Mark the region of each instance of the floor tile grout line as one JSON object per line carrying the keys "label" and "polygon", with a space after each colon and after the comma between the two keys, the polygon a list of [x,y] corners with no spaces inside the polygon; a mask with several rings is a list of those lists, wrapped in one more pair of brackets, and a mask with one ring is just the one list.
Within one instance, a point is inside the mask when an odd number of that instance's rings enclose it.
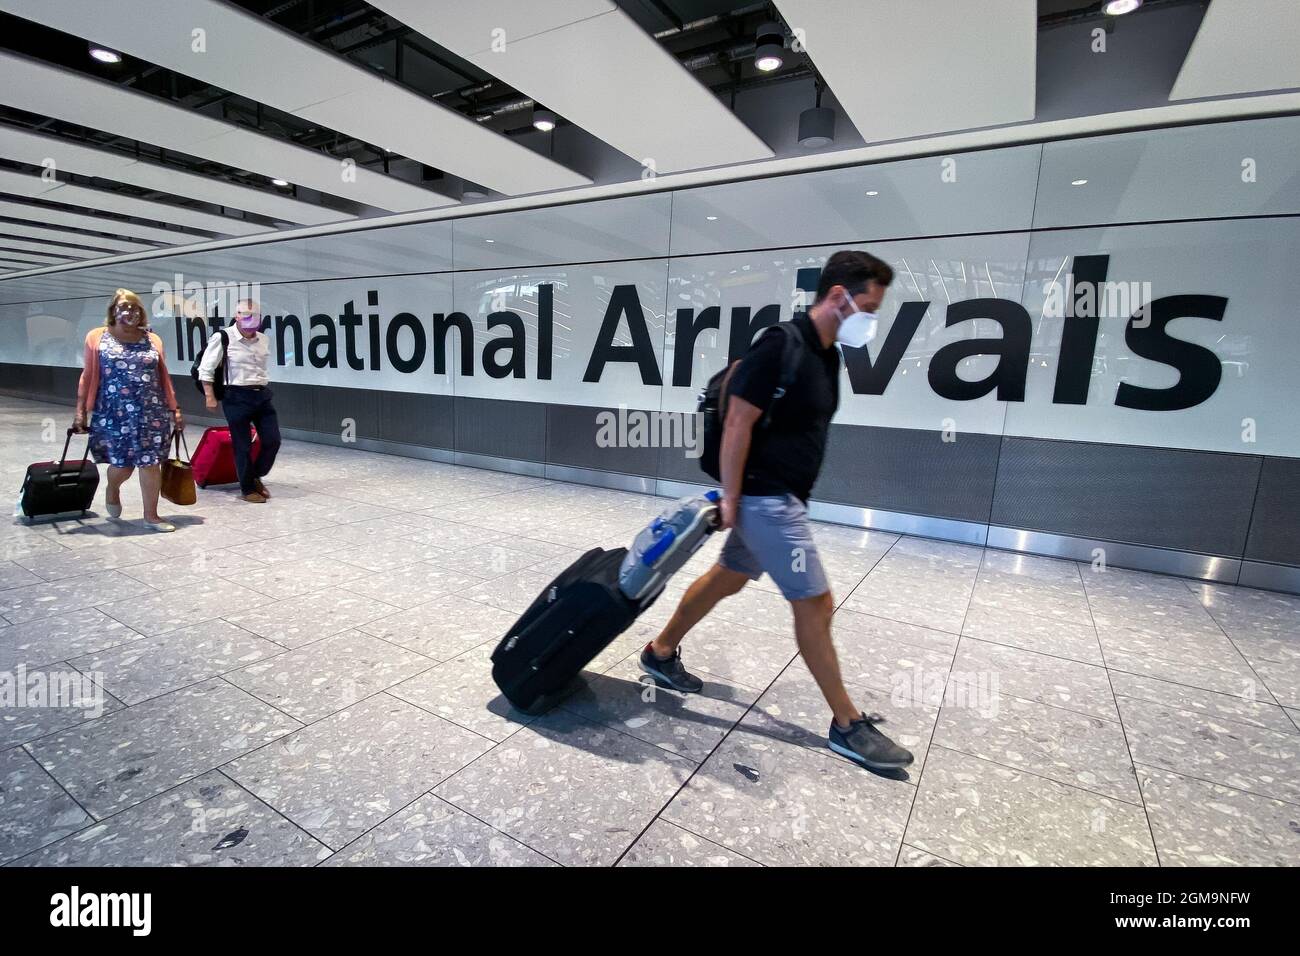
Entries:
{"label": "floor tile grout line", "polygon": [[[907,818],[904,822],[900,839],[900,848],[894,866],[901,855],[901,845],[906,842],[914,812],[921,795],[921,786],[926,765],[930,763],[930,756],[935,746],[935,741],[943,716],[943,710],[946,703],[954,669],[961,650],[962,635],[974,598],[974,583],[972,588],[958,633],[958,638],[950,661],[934,722],[926,749],[926,758],[918,771],[916,783]],[[982,546],[979,563],[976,569],[976,581],[987,557],[987,548]]]}
{"label": "floor tile grout line", "polygon": [[[1110,669],[1106,664],[1106,651],[1092,614],[1091,597],[1087,601],[1090,616],[1097,639],[1098,649],[1102,656],[1103,668],[1119,720],[1119,724],[1139,798],[1140,804],[1148,830],[1148,834],[1156,861],[1157,868],[1163,866],[1150,812],[1147,806],[1141,780],[1138,775],[1127,728],[1124,721],[1123,712],[1119,705],[1119,698],[1115,691]],[[1083,575],[1082,565],[1076,562],[1076,569],[1087,596],[1087,582]]]}
{"label": "floor tile grout line", "polygon": [[[1207,615],[1222,635],[1232,646],[1255,679],[1268,693],[1275,703],[1281,704],[1276,695],[1260,675],[1252,661],[1248,658],[1210,608],[1206,607],[1198,598],[1198,604],[1201,604]],[[1188,584],[1190,591],[1193,585]],[[1191,591],[1195,596],[1195,590]]]}
{"label": "floor tile grout line", "polygon": [[[901,859],[901,851],[903,847],[910,847],[934,857],[952,866],[966,868],[966,864],[960,863],[932,851],[916,845],[903,842],[900,846],[900,854],[898,859]],[[899,864],[896,859],[895,868],[898,868]]]}
{"label": "floor tile grout line", "polygon": [[1249,795],[1261,799],[1277,802],[1289,807],[1295,807],[1300,808],[1300,795],[1290,799],[1230,784],[1189,773],[1185,771],[1146,761],[1136,761],[1133,766],[1169,774],[1181,778],[1191,780],[1232,791]]}
{"label": "floor tile grout line", "polygon": [[[735,849],[696,832],[689,827],[675,821],[665,819],[661,820],[656,819],[656,822],[681,830],[700,840],[761,867],[767,868],[769,865],[762,862]],[[617,868],[627,853],[634,849],[644,834],[644,832],[610,868]]]}
{"label": "floor tile grout line", "polygon": [[1121,804],[1137,810],[1145,810],[1144,804],[1138,800],[1120,797],[1074,783],[1063,781],[1027,767],[1007,764],[988,756],[974,753],[944,743],[933,743],[932,747],[995,766],[1016,773],[1047,782],[1074,792]]}

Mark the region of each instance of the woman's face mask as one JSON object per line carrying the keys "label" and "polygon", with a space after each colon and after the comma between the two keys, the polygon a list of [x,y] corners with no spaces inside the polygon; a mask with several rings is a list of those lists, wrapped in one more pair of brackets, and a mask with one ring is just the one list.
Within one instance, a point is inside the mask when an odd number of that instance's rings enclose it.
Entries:
{"label": "woman's face mask", "polygon": [[137,306],[129,304],[120,304],[114,310],[114,318],[116,322],[128,327],[135,328],[143,327],[146,323],[146,318],[142,309]]}
{"label": "woman's face mask", "polygon": [[845,291],[845,308],[840,311],[840,323],[835,340],[847,347],[860,348],[867,344],[875,338],[877,327],[877,316],[875,312],[867,313],[858,308],[853,297]]}

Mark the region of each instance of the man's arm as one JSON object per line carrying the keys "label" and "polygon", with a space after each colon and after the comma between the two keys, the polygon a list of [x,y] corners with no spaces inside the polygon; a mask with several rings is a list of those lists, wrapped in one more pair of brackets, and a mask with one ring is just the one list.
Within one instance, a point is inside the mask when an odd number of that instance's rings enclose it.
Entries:
{"label": "man's arm", "polygon": [[221,360],[221,338],[219,334],[214,332],[209,337],[199,365],[199,380],[203,388],[205,396],[205,406],[210,410],[217,409],[217,404],[213,384],[216,369]]}
{"label": "man's arm", "polygon": [[719,455],[720,459],[720,473],[723,489],[722,516],[722,529],[734,527],[743,483],[744,469],[750,447],[753,427],[763,413],[760,408],[737,396],[731,396],[728,400],[727,412]]}

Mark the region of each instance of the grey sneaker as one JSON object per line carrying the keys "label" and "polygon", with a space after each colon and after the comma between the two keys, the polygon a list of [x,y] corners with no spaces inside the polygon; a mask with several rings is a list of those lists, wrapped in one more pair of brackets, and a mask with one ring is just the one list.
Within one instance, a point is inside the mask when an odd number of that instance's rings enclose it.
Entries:
{"label": "grey sneaker", "polygon": [[884,717],[878,714],[864,715],[853,721],[847,730],[841,730],[833,719],[830,727],[828,745],[835,752],[855,762],[872,769],[887,770],[905,768],[913,762],[914,758],[911,752],[898,745],[876,728],[876,724],[884,722]]}
{"label": "grey sneaker", "polygon": [[684,693],[699,693],[703,687],[703,681],[686,671],[681,661],[680,650],[675,650],[673,656],[667,660],[660,660],[652,650],[651,645],[647,643],[640,656],[640,669],[655,678],[657,682]]}

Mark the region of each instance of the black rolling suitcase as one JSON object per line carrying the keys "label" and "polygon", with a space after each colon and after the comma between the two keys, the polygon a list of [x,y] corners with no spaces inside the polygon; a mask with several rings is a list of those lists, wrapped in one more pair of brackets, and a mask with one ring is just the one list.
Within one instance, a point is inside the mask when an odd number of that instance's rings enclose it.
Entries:
{"label": "black rolling suitcase", "polygon": [[619,588],[619,570],[628,549],[607,550],[596,548],[587,552],[551,582],[502,639],[492,655],[492,677],[512,705],[531,714],[546,709],[594,657],[627,628],[654,599],[641,604],[626,597]]}
{"label": "black rolling suitcase", "polygon": [[30,465],[27,469],[21,491],[20,507],[23,515],[30,521],[34,517],[80,512],[83,517],[88,511],[97,491],[99,476],[96,465],[89,458],[89,443],[85,459],[68,461],[67,456],[73,430],[69,428],[60,460],[56,462],[40,462]]}

